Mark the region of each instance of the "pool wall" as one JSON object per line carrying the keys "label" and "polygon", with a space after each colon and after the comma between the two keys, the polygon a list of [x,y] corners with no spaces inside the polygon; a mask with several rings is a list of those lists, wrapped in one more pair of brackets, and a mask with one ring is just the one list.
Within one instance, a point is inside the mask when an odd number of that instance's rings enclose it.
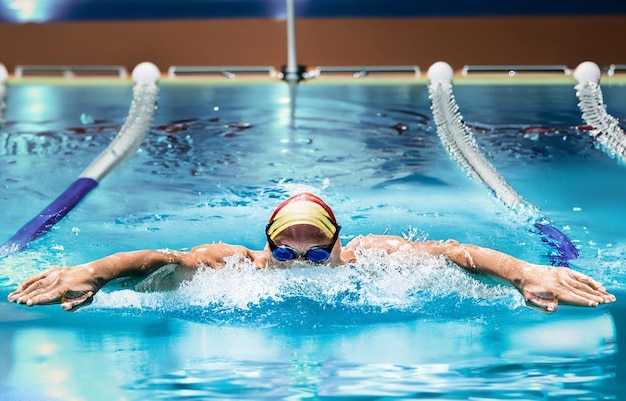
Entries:
{"label": "pool wall", "polygon": [[[296,23],[297,51],[298,62],[308,66],[333,65],[418,65],[424,70],[434,62],[444,59],[456,69],[468,64],[563,64],[573,67],[586,60],[591,60],[602,66],[613,64],[626,64],[626,53],[618,51],[626,20],[626,14],[616,15],[595,15],[476,17],[347,18],[299,18]],[[172,65],[267,65],[279,68],[287,62],[286,25],[285,19],[265,18],[219,18],[211,19],[71,21],[31,24],[0,23],[0,37],[7,38],[0,47],[0,61],[11,71],[18,65],[122,65],[131,70],[137,63],[148,60],[164,69]]]}

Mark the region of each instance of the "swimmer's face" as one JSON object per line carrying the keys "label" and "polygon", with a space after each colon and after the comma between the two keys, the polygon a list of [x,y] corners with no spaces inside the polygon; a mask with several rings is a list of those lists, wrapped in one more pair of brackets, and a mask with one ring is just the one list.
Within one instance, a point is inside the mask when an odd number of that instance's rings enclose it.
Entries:
{"label": "swimmer's face", "polygon": [[[341,263],[341,246],[339,238],[329,238],[325,233],[315,226],[306,224],[298,224],[289,227],[277,235],[273,241],[275,248],[272,259],[280,266],[290,265],[295,261],[299,261],[314,264],[324,264],[337,265]],[[319,260],[327,256],[329,257],[321,261]],[[270,243],[270,250],[273,245]],[[287,260],[278,260],[283,258]]]}

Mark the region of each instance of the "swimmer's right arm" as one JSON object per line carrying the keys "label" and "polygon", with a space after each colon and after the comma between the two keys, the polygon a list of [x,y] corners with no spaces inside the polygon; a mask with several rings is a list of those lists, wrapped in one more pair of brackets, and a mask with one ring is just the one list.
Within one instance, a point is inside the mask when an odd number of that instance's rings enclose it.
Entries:
{"label": "swimmer's right arm", "polygon": [[145,276],[167,265],[175,265],[184,269],[196,270],[201,267],[218,268],[224,265],[224,258],[237,254],[254,259],[257,253],[251,251],[243,247],[219,243],[199,246],[188,252],[165,250],[144,250],[118,253],[84,264],[71,267],[56,267],[29,278],[8,296],[8,301],[25,304],[29,306],[37,305],[60,304],[64,310],[71,311],[90,304],[97,291],[113,279],[124,277],[139,276]]}

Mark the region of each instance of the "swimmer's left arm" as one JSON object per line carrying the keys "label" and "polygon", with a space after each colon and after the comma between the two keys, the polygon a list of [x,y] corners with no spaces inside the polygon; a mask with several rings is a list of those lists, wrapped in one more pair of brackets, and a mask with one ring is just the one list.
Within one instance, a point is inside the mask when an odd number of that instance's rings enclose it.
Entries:
{"label": "swimmer's left arm", "polygon": [[603,303],[615,302],[615,298],[599,283],[585,275],[564,267],[555,267],[532,264],[495,250],[451,241],[410,242],[399,237],[370,235],[365,237],[358,237],[346,246],[346,252],[353,255],[357,247],[384,249],[388,252],[394,252],[407,247],[435,256],[443,256],[469,272],[491,275],[504,279],[517,288],[523,295],[527,303],[541,308],[551,312],[556,310],[559,302],[569,304],[583,306],[596,306]]}
{"label": "swimmer's left arm", "polygon": [[526,262],[496,250],[465,244],[460,244],[455,241],[425,243],[436,254],[442,254],[456,264],[468,271],[492,275],[506,280],[518,289],[528,304],[539,307],[549,312],[555,311],[560,303],[581,306],[588,306],[595,307],[600,304],[614,302],[615,298],[599,283],[587,276],[568,268],[539,265]]}

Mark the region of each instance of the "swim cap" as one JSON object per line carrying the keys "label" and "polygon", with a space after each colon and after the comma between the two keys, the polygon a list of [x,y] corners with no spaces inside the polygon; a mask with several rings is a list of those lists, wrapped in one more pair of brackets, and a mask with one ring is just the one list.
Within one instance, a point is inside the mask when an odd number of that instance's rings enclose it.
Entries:
{"label": "swim cap", "polygon": [[278,206],[270,218],[266,230],[267,234],[272,240],[280,233],[289,227],[298,224],[308,224],[317,227],[324,232],[331,238],[337,230],[337,226],[335,217],[331,209],[325,202],[315,195],[308,193],[302,193],[289,198]]}

